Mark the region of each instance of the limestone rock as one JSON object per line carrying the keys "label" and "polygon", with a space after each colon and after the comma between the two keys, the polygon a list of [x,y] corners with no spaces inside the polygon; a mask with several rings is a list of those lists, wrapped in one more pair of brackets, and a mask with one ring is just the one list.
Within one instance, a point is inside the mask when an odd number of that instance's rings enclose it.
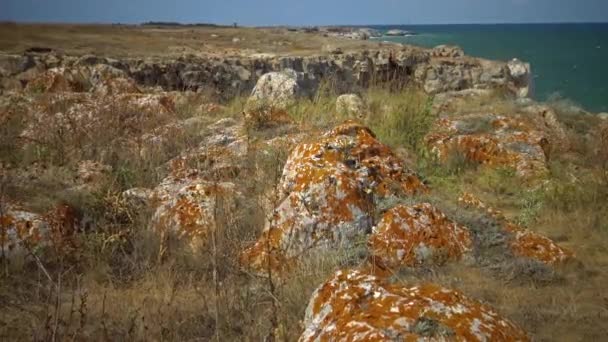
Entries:
{"label": "limestone rock", "polygon": [[288,122],[289,118],[286,111],[301,93],[302,91],[298,82],[298,78],[295,71],[289,69],[281,72],[273,72],[265,74],[259,79],[246,104],[245,119],[250,125],[257,127],[277,123]]}
{"label": "limestone rock", "polygon": [[449,162],[451,158],[462,158],[469,162],[492,166],[505,166],[514,168],[519,176],[526,177],[540,175],[547,171],[546,165],[548,146],[549,142],[546,133],[539,128],[535,123],[523,117],[498,115],[481,113],[450,117],[445,117],[438,119],[431,131],[426,137],[426,142],[442,161]]}
{"label": "limestone rock", "polygon": [[301,90],[298,81],[298,77],[295,71],[288,69],[280,72],[273,72],[263,75],[258,81],[250,96],[249,101],[274,107],[284,109],[300,94]]}
{"label": "limestone rock", "polygon": [[35,66],[35,62],[32,56],[28,55],[18,56],[20,55],[0,55],[0,76],[7,77],[13,76],[23,72]]}
{"label": "limestone rock", "polygon": [[336,101],[336,110],[338,114],[348,117],[353,117],[362,118],[365,114],[365,105],[361,97],[355,94],[345,94],[338,97]]}
{"label": "limestone rock", "polygon": [[220,219],[219,215],[224,215],[235,210],[235,185],[227,182],[218,183],[205,181],[196,177],[189,179],[178,179],[170,177],[162,182],[157,189],[153,198],[159,204],[152,218],[152,229],[160,235],[163,242],[170,237],[186,243],[195,251],[206,243],[209,235],[215,230],[219,229],[217,224]]}
{"label": "limestone rock", "polygon": [[451,221],[438,209],[427,203],[410,206],[401,205],[388,210],[383,216],[368,241],[371,252],[377,260],[380,265],[391,268],[396,268],[400,266],[416,266],[422,264],[430,264],[459,259],[471,250],[472,240],[467,228]]}
{"label": "limestone rock", "polygon": [[529,339],[524,331],[512,322],[502,317],[490,307],[467,297],[459,291],[452,290],[433,284],[410,286],[389,283],[374,276],[356,270],[344,271],[335,272],[333,277],[319,287],[313,294],[306,311],[304,322],[304,331],[299,340],[303,342],[314,341],[413,341],[424,340],[441,341],[445,340],[470,341],[528,341]]}
{"label": "limestone rock", "polygon": [[184,151],[166,164],[170,174],[153,189],[136,188],[125,191],[122,196],[132,205],[137,206],[143,205],[150,207],[154,212],[150,226],[151,230],[160,236],[164,244],[171,240],[188,245],[194,252],[206,244],[210,233],[224,226],[218,222],[224,222],[236,209],[236,202],[240,195],[234,183],[241,169],[240,165],[247,150],[246,138],[242,134],[243,128],[232,119],[222,119],[208,127],[213,133],[203,140],[199,147]]}
{"label": "limestone rock", "polygon": [[272,218],[257,243],[243,253],[241,262],[255,269],[263,271],[268,265],[279,270],[287,265],[288,261],[313,248],[327,249],[350,245],[357,239],[370,232],[372,219],[371,213],[374,203],[373,196],[382,197],[392,194],[411,194],[427,190],[419,180],[394,154],[390,148],[379,142],[368,128],[353,122],[347,122],[326,133],[314,143],[302,143],[293,150],[285,165],[282,178],[278,187],[279,193],[284,195],[273,213]]}
{"label": "limestone rock", "polygon": [[[509,72],[506,63],[489,61],[465,56],[432,58],[432,50],[400,45],[381,47],[372,51],[350,52],[345,50],[342,54],[324,54],[317,56],[295,57],[278,56],[269,54],[254,54],[247,58],[184,57],[172,60],[164,60],[152,58],[123,58],[119,60],[92,56],[78,57],[48,54],[19,56],[15,58],[0,58],[0,67],[6,70],[5,75],[0,69],[0,87],[20,89],[21,85],[33,81],[50,68],[67,69],[71,71],[86,70],[105,65],[124,71],[126,76],[117,79],[133,79],[138,87],[159,87],[165,90],[188,90],[213,89],[226,99],[251,91],[260,77],[270,72],[281,72],[290,69],[297,72],[301,90],[308,95],[313,94],[325,76],[332,75],[340,86],[339,92],[349,93],[361,86],[367,86],[375,75],[387,79],[393,78],[383,76],[392,75],[404,80],[410,78],[434,94],[446,91],[469,89],[509,89],[515,93],[531,93],[532,79],[524,76],[514,68],[513,77]],[[460,55],[457,48],[447,48],[438,55],[451,56]],[[49,89],[69,88],[64,83],[58,80]],[[31,87],[41,92],[48,88],[35,81]],[[365,39],[366,32],[356,32],[358,37]],[[84,75],[85,81],[94,81],[88,79],[89,75]]]}
{"label": "limestone rock", "polygon": [[65,205],[60,205],[42,215],[25,210],[16,205],[3,202],[0,206],[0,252],[9,259],[18,255],[27,256],[31,253],[44,256],[44,252],[48,249],[63,255],[68,255],[77,249],[73,237],[81,228],[81,221],[76,212],[72,207]]}
{"label": "limestone rock", "polygon": [[518,89],[517,96],[523,98],[528,97],[532,97],[533,93],[533,76],[531,72],[531,68],[529,63],[525,63],[517,59],[513,59],[507,63],[508,70],[510,75],[514,81],[515,85]]}
{"label": "limestone rock", "polygon": [[558,245],[550,239],[542,235],[521,227],[509,221],[500,211],[488,206],[475,196],[469,193],[463,193],[460,197],[458,201],[462,206],[473,208],[480,210],[496,220],[502,227],[502,229],[510,235],[509,248],[515,255],[526,258],[532,259],[545,264],[552,265],[561,263],[574,257],[574,253],[571,251]]}
{"label": "limestone rock", "polygon": [[129,93],[142,93],[135,81],[127,75],[124,71],[105,64],[100,64],[93,67],[91,71],[90,81],[92,85],[92,92],[99,96],[104,96]]}
{"label": "limestone rock", "polygon": [[510,244],[511,249],[515,255],[535,260],[550,265],[561,263],[572,258],[574,256],[573,252],[558,245],[550,239],[542,235],[537,233],[512,224],[505,224],[505,229],[513,234],[513,239]]}
{"label": "limestone rock", "polygon": [[28,83],[25,90],[29,92],[42,93],[67,92],[82,92],[87,91],[89,86],[86,75],[82,74],[79,69],[71,69],[63,67],[50,69],[39,75]]}

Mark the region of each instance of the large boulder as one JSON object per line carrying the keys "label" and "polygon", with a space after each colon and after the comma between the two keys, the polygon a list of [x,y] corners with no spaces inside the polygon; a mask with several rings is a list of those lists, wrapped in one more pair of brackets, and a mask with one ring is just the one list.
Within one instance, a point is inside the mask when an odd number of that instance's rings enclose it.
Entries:
{"label": "large boulder", "polygon": [[257,270],[263,270],[269,266],[281,269],[292,259],[312,249],[327,249],[351,246],[356,240],[371,232],[374,197],[382,197],[394,194],[410,194],[427,190],[419,180],[387,146],[379,142],[368,128],[352,122],[347,122],[326,133],[314,143],[301,143],[293,150],[285,165],[278,189],[282,197],[260,239],[242,254],[242,262]]}
{"label": "large boulder", "polygon": [[500,315],[490,307],[467,297],[459,291],[449,289],[433,284],[409,286],[389,283],[376,277],[357,270],[337,272],[314,292],[307,308],[304,321],[304,330],[299,342],[318,341],[443,341],[451,340],[462,341],[529,341],[525,332],[515,324]]}
{"label": "large boulder", "polygon": [[296,72],[290,69],[286,69],[280,72],[270,72],[260,77],[247,102],[245,112],[245,120],[251,125],[257,127],[289,121],[287,114],[287,110],[303,92],[298,82],[298,76]]}
{"label": "large boulder", "polygon": [[422,264],[436,264],[451,260],[457,260],[470,251],[472,246],[472,239],[467,228],[449,220],[441,211],[427,203],[410,206],[401,205],[388,210],[383,216],[368,241],[371,252],[379,265],[391,268],[397,268],[401,266],[416,266]]}
{"label": "large boulder", "polygon": [[270,72],[263,75],[259,78],[248,100],[266,104],[271,106],[283,108],[290,104],[301,92],[298,82],[298,73],[291,69],[283,69],[285,70],[274,72]]}

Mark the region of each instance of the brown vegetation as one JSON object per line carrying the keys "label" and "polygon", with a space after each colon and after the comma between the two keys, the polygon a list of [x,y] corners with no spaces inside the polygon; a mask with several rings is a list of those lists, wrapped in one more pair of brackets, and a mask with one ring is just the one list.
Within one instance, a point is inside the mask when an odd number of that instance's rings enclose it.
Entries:
{"label": "brown vegetation", "polygon": [[0,51],[19,54],[33,48],[44,48],[71,55],[83,55],[90,54],[106,57],[178,57],[185,54],[204,55],[249,55],[259,53],[265,53],[287,55],[300,55],[315,54],[325,50],[327,46],[338,47],[350,50],[369,48],[378,44],[362,41],[354,41],[325,37],[318,33],[291,32],[283,28],[237,28],[213,27],[162,26],[55,24],[22,24],[0,23]]}
{"label": "brown vegetation", "polygon": [[[339,269],[363,265],[371,258],[363,240],[346,247],[313,254],[282,279],[270,274],[252,274],[239,263],[240,254],[255,241],[267,221],[269,209],[277,205],[274,193],[293,143],[269,143],[273,138],[325,129],[348,118],[334,116],[335,93],[323,90],[316,98],[297,101],[287,112],[295,124],[289,128],[270,128],[261,132],[243,132],[249,144],[234,181],[240,195],[235,206],[224,206],[218,198],[212,214],[215,228],[206,232],[208,241],[193,249],[179,248],[179,241],[164,241],[150,229],[152,209],[126,200],[122,192],[137,187],[154,188],[171,172],[168,161],[196,147],[213,133],[212,124],[227,116],[240,122],[245,100],[236,99],[221,106],[206,106],[217,99],[193,94],[159,115],[148,115],[119,102],[98,109],[89,125],[65,125],[64,116],[45,115],[29,140],[21,134],[33,120],[30,100],[41,105],[46,113],[67,112],[65,100],[46,94],[5,96],[0,111],[0,201],[38,212],[51,212],[58,204],[71,207],[80,217],[75,252],[51,251],[42,260],[31,249],[20,259],[1,258],[0,288],[0,340],[256,340],[297,340],[303,331],[302,320],[312,292]],[[376,204],[374,216],[378,218],[394,205],[430,202],[453,221],[473,231],[476,263],[465,260],[393,271],[389,280],[394,284],[415,284],[431,282],[457,290],[488,305],[539,341],[600,339],[607,335],[608,298],[604,289],[608,277],[604,270],[608,267],[608,178],[605,152],[606,133],[595,125],[557,110],[558,121],[564,122],[571,149],[554,153],[547,163],[548,173],[540,179],[520,179],[512,168],[471,165],[457,156],[441,163],[429,152],[424,139],[438,115],[431,107],[432,100],[416,89],[373,88],[362,93],[370,108],[362,120],[375,132],[378,146],[383,142],[420,173],[432,191],[405,198],[385,197]],[[470,191],[518,225],[545,235],[574,252],[576,258],[554,267],[512,256],[503,243],[506,237],[492,215],[458,207],[458,196]],[[525,114],[517,104],[499,94],[491,94],[475,103],[464,102],[451,110],[467,112],[484,108],[500,115]],[[80,178],[79,166],[88,159],[107,166]],[[195,158],[184,162],[201,171],[213,169],[209,159]],[[145,133],[160,136],[169,131],[154,149],[146,149]],[[195,126],[170,126],[176,122],[197,118]],[[205,181],[219,182],[226,174],[212,173]],[[153,36],[147,27],[139,34]],[[69,224],[55,220],[64,230]],[[399,293],[398,285],[385,285]]]}

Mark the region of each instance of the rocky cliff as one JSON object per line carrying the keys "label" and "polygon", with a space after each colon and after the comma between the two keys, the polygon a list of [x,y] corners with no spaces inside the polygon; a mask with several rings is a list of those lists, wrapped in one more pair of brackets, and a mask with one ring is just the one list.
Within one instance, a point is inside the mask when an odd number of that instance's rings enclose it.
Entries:
{"label": "rocky cliff", "polygon": [[87,68],[96,65],[108,65],[124,72],[141,86],[161,88],[168,91],[213,89],[228,99],[240,94],[248,94],[261,76],[269,72],[291,69],[297,73],[299,81],[308,94],[314,94],[323,79],[330,79],[341,88],[341,92],[350,92],[375,82],[398,82],[402,84],[408,82],[418,85],[430,94],[467,89],[487,89],[504,88],[522,97],[530,96],[532,88],[530,65],[515,60],[508,63],[491,61],[465,56],[460,48],[443,46],[428,50],[397,45],[393,47],[358,52],[302,57],[273,57],[252,55],[235,58],[207,57],[185,57],[169,60],[163,59],[127,58],[121,59],[103,58],[90,55],[79,57],[49,54],[0,55],[0,89],[22,89],[38,74],[54,68],[77,69],[84,89],[91,80]]}

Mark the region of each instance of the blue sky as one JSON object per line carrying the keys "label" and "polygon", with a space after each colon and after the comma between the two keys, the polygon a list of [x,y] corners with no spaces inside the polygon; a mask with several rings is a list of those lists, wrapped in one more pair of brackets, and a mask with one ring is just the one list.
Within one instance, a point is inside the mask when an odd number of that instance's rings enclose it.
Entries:
{"label": "blue sky", "polygon": [[0,0],[0,20],[44,22],[106,22],[137,23],[147,21],[207,22],[223,24],[237,22],[243,25],[278,25],[369,24],[417,24],[460,23],[535,22],[608,22],[608,0],[374,0],[301,0],[297,1],[279,0],[225,0],[217,1],[193,0]]}

